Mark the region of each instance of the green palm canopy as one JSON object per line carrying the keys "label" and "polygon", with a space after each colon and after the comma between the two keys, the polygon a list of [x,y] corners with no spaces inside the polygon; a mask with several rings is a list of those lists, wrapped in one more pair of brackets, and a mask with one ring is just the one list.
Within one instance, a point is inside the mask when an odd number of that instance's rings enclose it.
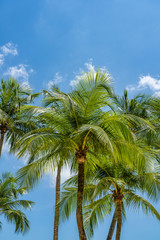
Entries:
{"label": "green palm canopy", "polygon": [[13,78],[9,78],[11,79],[5,80],[1,79],[0,88],[0,131],[1,135],[0,142],[0,154],[1,156],[2,148],[5,136],[9,140],[11,145],[16,141],[17,137],[22,135],[22,134],[26,128],[32,129],[32,127],[26,119],[25,121],[25,116],[20,115],[20,113],[21,107],[31,102],[34,98],[38,96],[40,94],[32,94],[32,89],[27,84],[23,83],[19,83],[16,79]]}
{"label": "green palm canopy", "polygon": [[[118,115],[109,108],[113,99],[113,91],[111,85],[111,79],[107,72],[100,70],[96,72],[92,71],[84,74],[78,78],[78,81],[72,92],[68,94],[61,92],[58,88],[54,87],[49,91],[44,91],[45,95],[45,103],[47,108],[31,106],[25,107],[26,114],[35,117],[42,123],[39,129],[32,131],[27,134],[17,143],[16,148],[19,157],[25,155],[29,156],[29,165],[20,170],[18,174],[19,178],[29,186],[33,186],[42,176],[48,170],[53,169],[57,160],[62,158],[71,164],[73,168],[78,169],[78,180],[77,207],[77,221],[80,239],[86,239],[83,223],[82,209],[84,182],[84,175],[85,167],[89,154],[95,155],[97,153],[106,154],[110,154],[117,159],[116,155],[123,155],[123,161],[133,162],[139,166],[143,164],[143,158],[141,153],[137,151],[134,134],[130,130],[131,127],[141,125],[141,127],[151,128],[147,122],[141,118],[131,115]],[[91,157],[89,162],[92,162]],[[127,145],[131,147],[126,148]],[[133,152],[135,153],[133,159]]]}
{"label": "green palm canopy", "polygon": [[[89,239],[93,236],[95,227],[107,216],[111,214],[112,210],[114,213],[113,218],[110,230],[107,239],[112,239],[113,233],[117,222],[117,228],[116,239],[119,240],[120,239],[122,220],[122,214],[125,218],[127,208],[139,209],[141,207],[147,215],[151,213],[153,215],[160,221],[160,215],[158,212],[150,202],[150,200],[158,200],[160,192],[160,170],[158,165],[154,161],[148,165],[139,173],[133,168],[121,163],[115,163],[110,161],[110,156],[101,163],[101,167],[97,166],[96,171],[88,169],[85,173],[86,177],[84,191],[83,213],[84,217],[84,226]],[[76,209],[77,189],[77,175],[64,182],[64,187],[61,194],[61,199],[60,203],[61,215],[62,220],[64,220],[70,216],[71,212]],[[147,195],[149,200],[147,200],[143,197],[144,193]],[[141,197],[140,192],[142,195]]]}
{"label": "green palm canopy", "polygon": [[[26,188],[22,188],[18,186],[17,179],[14,177],[9,173],[4,173],[6,174],[2,174],[2,176],[0,180],[0,216],[4,216],[8,222],[9,222],[15,225],[15,232],[20,232],[24,233],[29,230],[29,222],[26,216],[23,212],[22,210],[25,209],[31,209],[33,202],[27,200],[19,199],[22,195],[26,193]],[[1,225],[2,227],[2,222]]]}

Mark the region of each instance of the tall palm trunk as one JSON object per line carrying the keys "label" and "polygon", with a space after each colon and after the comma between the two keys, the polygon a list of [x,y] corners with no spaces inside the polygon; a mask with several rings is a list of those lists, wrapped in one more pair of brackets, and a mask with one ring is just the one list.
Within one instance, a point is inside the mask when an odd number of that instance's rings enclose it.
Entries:
{"label": "tall palm trunk", "polygon": [[116,236],[116,240],[120,240],[121,231],[122,221],[122,201],[120,200],[118,200],[116,201],[117,205],[117,227]]}
{"label": "tall palm trunk", "polygon": [[1,158],[2,148],[4,140],[5,133],[3,132],[5,131],[1,131],[0,145],[0,156]]}
{"label": "tall palm trunk", "polygon": [[54,235],[53,240],[58,240],[58,236],[59,220],[59,204],[58,204],[60,200],[60,184],[61,170],[61,166],[59,163],[57,170],[56,185],[56,195],[55,210],[54,225]]}
{"label": "tall palm trunk", "polygon": [[107,240],[111,240],[113,236],[114,231],[116,223],[116,210],[115,210],[112,220],[109,231],[107,238]]}
{"label": "tall palm trunk", "polygon": [[78,228],[79,234],[79,239],[82,240],[87,240],[86,235],[84,230],[83,221],[82,207],[83,199],[84,182],[84,162],[82,162],[77,159],[78,163],[78,186],[77,201],[77,205],[76,216]]}

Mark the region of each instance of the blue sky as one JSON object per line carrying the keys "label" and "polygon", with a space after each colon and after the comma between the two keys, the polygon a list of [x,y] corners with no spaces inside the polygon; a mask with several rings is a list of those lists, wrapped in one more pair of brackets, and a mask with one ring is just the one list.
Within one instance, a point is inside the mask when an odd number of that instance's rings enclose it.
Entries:
{"label": "blue sky", "polygon": [[[37,91],[47,88],[49,83],[54,82],[58,83],[60,87],[64,92],[69,90],[71,81],[76,80],[76,76],[84,69],[93,65],[97,68],[104,67],[108,70],[112,77],[114,86],[117,93],[121,95],[127,86],[131,97],[139,91],[145,91],[152,94],[160,95],[160,13],[160,2],[156,0],[88,0],[40,0],[36,1],[26,0],[20,1],[0,0],[0,69],[1,77],[7,78],[11,75],[16,77],[21,81],[28,83]],[[52,178],[49,174],[43,179],[35,190],[25,196],[37,203],[33,210],[28,215],[31,222],[31,231],[22,238],[26,240],[37,239],[52,239],[53,224],[54,190],[55,172]],[[160,224],[151,217],[147,217],[140,213],[129,211],[122,230],[122,239],[126,240],[141,239],[149,240],[151,239],[158,240],[160,232],[159,230]],[[7,154],[7,146],[5,146],[0,164],[0,167],[2,171],[10,170],[14,172],[19,168],[24,165],[24,160],[18,160],[13,156]],[[60,240],[66,239],[78,239],[75,216],[74,213],[70,220],[60,226]],[[4,222],[3,229],[0,233],[1,238],[9,240],[21,240],[22,236],[13,234],[14,229]],[[96,230],[94,239],[105,239],[110,221],[110,218],[106,218],[105,222]],[[68,170],[63,173],[64,180],[68,174]],[[156,208],[160,210],[159,202]]]}

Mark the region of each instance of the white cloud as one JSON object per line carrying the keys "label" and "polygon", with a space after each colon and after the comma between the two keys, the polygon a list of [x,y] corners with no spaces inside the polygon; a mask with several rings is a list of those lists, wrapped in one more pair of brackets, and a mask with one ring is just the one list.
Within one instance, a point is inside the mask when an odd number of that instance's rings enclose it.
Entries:
{"label": "white cloud", "polygon": [[17,78],[17,79],[20,78],[25,79],[23,80],[28,80],[29,76],[30,73],[33,72],[33,69],[28,69],[30,70],[26,69],[30,66],[24,64],[20,64],[17,66],[9,67],[5,73],[3,74],[5,75]]}
{"label": "white cloud", "polygon": [[138,86],[139,88],[143,87],[142,88],[148,87],[153,90],[156,91],[156,90],[160,90],[160,80],[158,80],[154,78],[150,77],[152,76],[147,75],[147,76],[140,77],[140,80]]}
{"label": "white cloud", "polygon": [[54,77],[52,81],[51,79],[48,83],[48,88],[50,89],[53,85],[57,85],[59,83],[63,81],[63,77],[57,72]]}
{"label": "white cloud", "polygon": [[87,70],[92,71],[96,72],[95,71],[95,69],[94,65],[91,64],[93,63],[85,63],[85,65],[87,68]]}
{"label": "white cloud", "polygon": [[160,91],[156,91],[153,95],[153,96],[158,97],[160,97]]}
{"label": "white cloud", "polygon": [[29,73],[33,73],[35,71],[31,68],[29,71]]}
{"label": "white cloud", "polygon": [[[70,172],[70,168],[67,166],[63,166],[62,170],[61,171],[61,184],[63,184],[66,180],[72,176],[72,174]],[[56,184],[56,179],[57,171],[53,171],[55,172],[49,174],[50,178],[50,186],[51,188],[55,188]]]}
{"label": "white cloud", "polygon": [[[86,71],[83,71],[85,70],[80,69],[78,74],[75,75],[75,79],[71,80],[70,82],[70,86],[73,87],[77,84],[84,74],[84,78],[85,80],[85,76],[86,72],[90,71],[90,72],[94,73],[94,76],[96,76],[96,69],[92,62],[93,62],[93,59],[91,58],[90,57],[89,61],[84,64],[86,68]],[[102,68],[99,69],[99,70],[108,74],[106,68],[104,67]]]}
{"label": "white cloud", "polygon": [[70,86],[73,87],[78,83],[78,79],[76,80],[71,80],[70,82]]}
{"label": "white cloud", "polygon": [[4,55],[0,53],[0,66],[2,66],[4,62]]}
{"label": "white cloud", "polygon": [[[17,78],[17,79],[20,78],[26,80],[21,84],[25,84],[23,85],[30,87],[28,81],[29,75],[35,71],[31,68],[29,70],[29,66],[24,64],[20,64],[16,66],[12,66],[7,69],[3,74],[5,76],[9,76]],[[15,56],[18,55],[17,45],[16,45],[11,42],[9,42],[4,45],[0,47],[0,67],[4,64],[6,56],[10,54],[11,55]]]}
{"label": "white cloud", "polygon": [[2,54],[4,54],[6,57],[9,53],[10,54],[15,56],[18,55],[17,46],[14,44],[10,42],[6,43],[8,44],[3,45],[0,49]]}
{"label": "white cloud", "polygon": [[10,54],[11,55],[15,56],[19,54],[18,53],[17,46],[14,44],[10,42],[9,42],[4,45],[0,47],[0,66],[1,66],[3,65],[5,61],[5,57]]}
{"label": "white cloud", "polygon": [[131,91],[140,90],[142,90],[148,88],[156,93],[153,94],[156,95],[160,95],[160,80],[158,79],[156,79],[150,76],[151,75],[145,75],[147,76],[143,76],[139,78],[139,81],[137,85],[138,86],[130,85],[126,88]]}
{"label": "white cloud", "polygon": [[[78,80],[82,77],[81,76],[85,74],[85,71],[81,69],[80,69],[78,73],[78,74],[75,75],[75,79],[71,80],[70,83],[71,88],[72,87],[76,86],[76,84],[80,81]],[[84,64],[88,72],[89,71],[94,71],[95,73],[95,68],[93,64],[92,63],[93,59],[90,58],[89,61]]]}
{"label": "white cloud", "polygon": [[57,84],[63,81],[63,77],[58,73],[56,73],[54,79],[54,83]]}
{"label": "white cloud", "polygon": [[86,67],[88,71],[94,71],[95,73],[96,69],[95,71],[95,66],[93,64],[93,59],[91,58],[90,57],[89,61],[84,64]]}

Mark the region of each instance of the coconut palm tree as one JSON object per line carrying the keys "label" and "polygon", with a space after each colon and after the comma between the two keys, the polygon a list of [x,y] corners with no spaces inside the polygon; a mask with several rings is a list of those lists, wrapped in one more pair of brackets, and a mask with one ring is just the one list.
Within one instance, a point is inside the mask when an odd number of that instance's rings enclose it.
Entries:
{"label": "coconut palm tree", "polygon": [[113,215],[111,224],[109,230],[107,238],[107,240],[111,240],[113,236],[114,230],[116,225],[117,217],[116,219],[117,214],[115,209],[114,215]]}
{"label": "coconut palm tree", "polygon": [[30,209],[33,203],[33,202],[26,200],[19,200],[20,196],[26,193],[26,188],[20,188],[18,185],[16,178],[14,177],[9,173],[4,173],[6,174],[2,174],[2,176],[0,180],[0,215],[3,215],[7,220],[9,222],[15,225],[15,232],[20,232],[24,233],[29,230],[29,222],[26,216],[22,211],[21,209]]}
{"label": "coconut palm tree", "polygon": [[[136,188],[139,189],[142,187],[142,191],[146,187],[142,186],[139,186],[142,176],[136,176],[132,173],[127,170],[129,169],[124,169],[120,166],[121,169],[116,169],[115,173],[116,172],[117,172],[113,178],[113,179],[107,179],[108,177],[110,178],[110,176],[103,178],[102,183],[102,185],[107,183],[105,182],[108,181],[109,187],[108,186],[108,191],[111,195],[111,201],[115,201],[114,202],[116,213],[117,228],[116,235],[116,240],[120,240],[122,221],[122,208],[126,206],[137,208],[142,207],[146,214],[147,213],[149,212],[156,216],[158,220],[160,220],[160,216],[156,209],[151,205],[151,203],[146,200],[135,192]],[[158,175],[157,182],[159,185],[159,172],[157,173],[156,171],[155,176],[157,176]],[[148,171],[144,177],[146,179],[150,173]],[[101,198],[102,202],[103,204],[103,200]],[[115,181],[115,177],[117,178]],[[104,179],[105,183],[103,183]],[[144,185],[144,180],[143,183]]]}
{"label": "coconut palm tree", "polygon": [[[22,178],[27,184],[33,184],[38,181],[49,166],[53,165],[53,161],[61,152],[65,153],[65,159],[78,169],[77,209],[76,214],[79,236],[81,240],[86,239],[86,235],[84,230],[82,210],[84,183],[84,173],[88,155],[92,153],[94,155],[97,151],[102,153],[106,152],[115,155],[118,150],[115,146],[124,150],[121,151],[125,151],[126,140],[134,145],[134,138],[128,126],[128,124],[132,125],[132,122],[143,125],[146,124],[142,119],[125,116],[119,116],[110,111],[106,111],[106,106],[110,107],[112,93],[112,89],[110,83],[110,77],[107,72],[98,70],[97,72],[93,71],[83,74],[78,80],[77,84],[71,93],[67,94],[62,92],[58,89],[54,88],[50,91],[45,91],[45,104],[51,107],[46,108],[30,106],[25,108],[28,115],[37,115],[43,123],[47,121],[47,126],[41,128],[37,130],[32,131],[24,136],[17,144],[18,157],[20,157],[31,152],[37,156],[35,163],[30,164],[19,171],[18,176]],[[52,162],[47,160],[45,152],[51,156]]]}
{"label": "coconut palm tree", "polygon": [[[158,220],[160,220],[160,216],[156,209],[152,205],[151,203],[136,193],[136,190],[147,193],[149,197],[155,199],[159,196],[160,184],[160,170],[157,164],[153,163],[152,167],[148,165],[139,175],[136,170],[125,165],[117,163],[116,164],[107,159],[103,164],[103,168],[99,168],[97,172],[94,172],[92,176],[89,176],[88,171],[86,174],[88,177],[85,185],[84,192],[84,199],[85,199],[83,208],[84,216],[84,226],[89,238],[93,235],[93,230],[98,223],[103,220],[106,215],[110,215],[113,208],[114,208],[114,213],[109,231],[107,238],[108,240],[112,238],[116,224],[117,224],[116,240],[120,240],[122,221],[122,212],[125,217],[125,211],[126,207],[131,207],[139,209],[140,205],[146,214],[150,213],[156,216]],[[68,218],[70,213],[75,209],[76,195],[77,187],[75,184],[77,180],[77,176],[75,176],[65,182],[62,193],[60,205],[63,219]]]}
{"label": "coconut palm tree", "polygon": [[[110,170],[108,167],[99,170],[98,175],[99,179],[95,189],[95,196],[93,193],[94,199],[95,197],[95,202],[91,203],[89,207],[89,214],[86,219],[86,223],[94,213],[98,215],[99,207],[101,208],[105,204],[104,199],[110,201],[110,204],[113,204],[115,208],[112,222],[111,224],[113,228],[109,233],[107,238],[110,239],[112,237],[115,225],[115,220],[117,223],[116,240],[120,240],[122,221],[122,210],[127,207],[139,208],[141,206],[146,214],[151,213],[156,216],[158,220],[160,220],[160,216],[156,209],[145,199],[136,193],[137,188],[139,191],[148,193],[148,196],[155,198],[158,196],[160,188],[159,187],[159,178],[160,174],[158,165],[157,164],[158,169],[149,168],[144,170],[143,173],[139,174],[134,170],[120,164],[115,165],[110,165]],[[102,198],[102,193],[104,189],[105,194]],[[98,194],[100,197],[97,201]],[[88,209],[88,207],[85,208]]]}
{"label": "coconut palm tree", "polygon": [[121,97],[117,95],[116,94],[113,98],[115,105],[116,103],[117,111],[118,111],[122,114],[130,114],[138,116],[143,118],[147,118],[148,120],[150,113],[149,108],[148,108],[150,100],[150,97],[144,94],[139,94],[134,97],[135,98],[129,99],[128,94],[127,88],[126,90],[125,88],[123,96]]}
{"label": "coconut palm tree", "polygon": [[[0,88],[0,131],[1,135],[0,140],[0,155],[1,157],[2,148],[5,137],[6,135],[6,139],[11,141],[10,142],[13,146],[13,142],[17,140],[18,135],[20,135],[21,136],[23,132],[26,127],[28,128],[29,126],[29,122],[21,119],[25,117],[19,114],[22,106],[31,102],[34,98],[38,96],[38,94],[32,94],[32,92],[31,88],[27,85],[23,83],[20,84],[16,79],[12,78],[11,78],[7,80],[5,80],[1,79]],[[30,124],[30,129],[32,129]]]}
{"label": "coconut palm tree", "polygon": [[[115,95],[113,97],[113,101],[115,104],[115,108],[118,114],[122,114],[127,115],[139,117],[144,119],[152,124],[152,128],[145,128],[140,125],[136,126],[135,128],[134,124],[131,129],[139,138],[143,138],[146,143],[147,144],[157,149],[159,149],[159,123],[158,125],[159,119],[159,112],[158,107],[160,104],[159,98],[143,94],[139,94],[134,97],[130,99],[129,99],[128,95],[128,91],[125,89],[122,97]],[[158,154],[157,157],[158,159]]]}
{"label": "coconut palm tree", "polygon": [[[64,141],[68,133],[68,126],[65,126],[63,129],[60,124],[59,128],[62,130],[59,130],[57,128],[55,136],[58,138],[58,134],[63,134],[63,138],[61,142],[58,142],[52,139],[45,141],[39,141],[38,145],[34,142],[33,146],[32,143],[28,149],[27,145],[27,154],[29,158],[27,166],[20,170],[21,182],[23,181],[24,184],[31,188],[39,181],[46,172],[51,172],[57,168],[56,184],[55,205],[54,228],[54,232],[53,239],[56,240],[58,239],[59,219],[59,208],[58,203],[60,199],[60,192],[61,174],[61,170],[62,166],[66,166],[66,159],[73,159],[69,152],[64,147]],[[42,135],[46,133],[49,138],[49,135],[54,133],[54,127],[53,123],[56,119],[55,115],[57,111],[60,113],[60,109],[57,104],[56,108],[52,109],[38,108],[41,113],[37,117],[37,121],[41,127],[33,132],[34,136],[41,133],[41,139],[43,139]]]}
{"label": "coconut palm tree", "polygon": [[148,138],[148,143],[154,147],[154,148],[159,149],[160,141],[160,136],[159,132],[160,134],[159,128],[160,130],[160,120],[159,122],[160,116],[160,98],[158,97],[153,96],[151,97],[150,98],[150,102],[149,100],[148,108],[150,112],[150,120],[152,123],[152,124],[155,128],[155,132],[150,133],[150,131],[147,136],[148,137],[147,140]]}

